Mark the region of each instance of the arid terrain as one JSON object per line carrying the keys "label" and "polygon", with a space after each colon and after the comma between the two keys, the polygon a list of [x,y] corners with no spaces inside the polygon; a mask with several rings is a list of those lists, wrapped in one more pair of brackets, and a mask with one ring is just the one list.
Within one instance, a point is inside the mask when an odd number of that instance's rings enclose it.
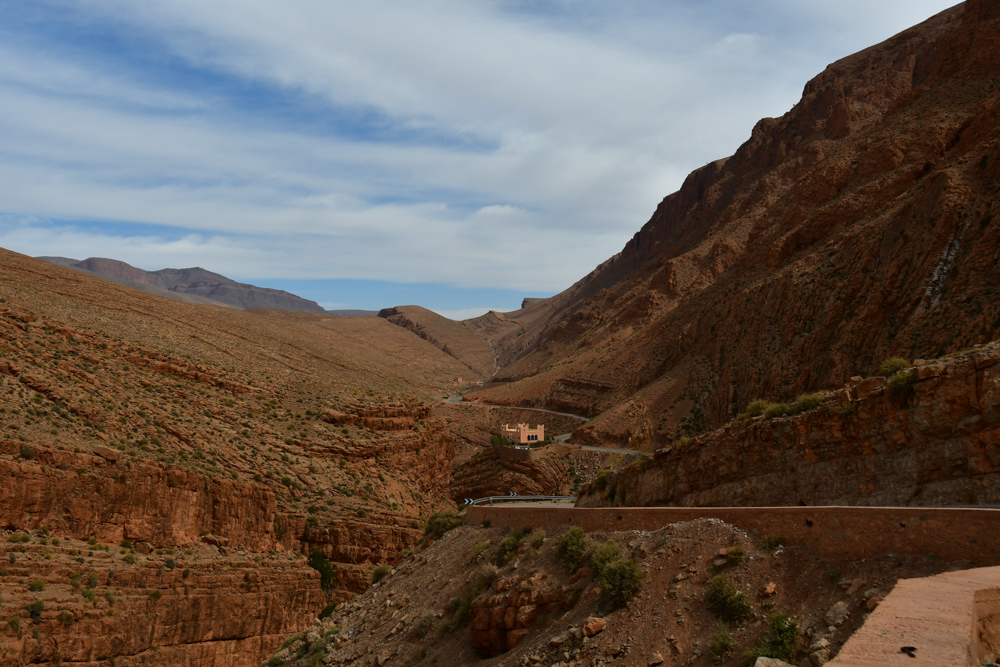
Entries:
{"label": "arid terrain", "polygon": [[[833,557],[709,518],[646,530],[578,533],[567,527],[462,525],[458,502],[491,495],[577,495],[580,508],[644,506],[986,505],[1000,500],[1000,222],[996,220],[1000,165],[1000,3],[970,0],[878,45],[836,62],[806,85],[801,101],[783,117],[762,120],[735,154],[694,171],[622,250],[560,295],[525,301],[521,310],[455,322],[418,306],[398,306],[364,318],[257,307],[246,287],[217,275],[141,271],[110,259],[70,268],[0,249],[0,619],[0,667],[36,664],[229,666],[466,664],[503,665],[740,665],[754,647],[821,667],[899,580],[970,567],[973,561],[927,554]],[[571,434],[570,441],[518,451],[489,442],[502,423],[544,424],[548,436]],[[240,303],[216,306],[209,278]]]}

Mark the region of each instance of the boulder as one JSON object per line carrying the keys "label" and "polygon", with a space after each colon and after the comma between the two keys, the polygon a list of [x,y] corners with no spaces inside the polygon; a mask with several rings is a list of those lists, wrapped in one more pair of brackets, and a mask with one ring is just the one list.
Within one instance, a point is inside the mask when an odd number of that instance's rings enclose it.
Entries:
{"label": "boulder", "polygon": [[582,628],[582,632],[585,637],[591,637],[596,635],[603,631],[606,627],[607,623],[605,619],[597,617],[589,617]]}

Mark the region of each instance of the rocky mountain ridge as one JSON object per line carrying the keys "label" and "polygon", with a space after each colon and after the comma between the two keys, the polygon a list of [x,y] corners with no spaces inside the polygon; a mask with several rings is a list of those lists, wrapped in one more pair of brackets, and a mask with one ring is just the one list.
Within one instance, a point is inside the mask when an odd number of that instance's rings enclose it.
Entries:
{"label": "rocky mountain ridge", "polygon": [[181,269],[164,269],[156,271],[145,271],[118,260],[92,257],[81,261],[62,257],[39,257],[39,259],[154,294],[189,303],[244,309],[265,308],[347,316],[374,315],[376,311],[352,310],[341,310],[327,311],[314,301],[307,300],[285,291],[236,282],[224,276],[196,267]]}
{"label": "rocky mountain ridge", "polygon": [[1000,25],[994,2],[970,0],[882,43],[833,64],[806,85],[801,102],[781,118],[762,120],[735,154],[692,172],[679,191],[668,196],[624,249],[564,293],[513,313],[487,315],[469,322],[484,328],[502,323],[513,330],[494,335],[503,384],[479,393],[483,400],[500,404],[536,404],[599,417],[577,438],[651,448],[726,422],[759,396],[785,401],[805,392],[842,386],[850,376],[872,372],[886,357],[930,358],[992,340],[1000,333],[1000,307],[996,189],[1000,184]]}

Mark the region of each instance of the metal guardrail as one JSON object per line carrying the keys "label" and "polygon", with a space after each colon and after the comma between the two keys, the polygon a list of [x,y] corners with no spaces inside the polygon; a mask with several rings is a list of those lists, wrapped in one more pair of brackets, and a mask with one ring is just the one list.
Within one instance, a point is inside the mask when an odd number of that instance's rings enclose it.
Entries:
{"label": "metal guardrail", "polygon": [[481,504],[487,504],[491,506],[495,503],[507,503],[527,501],[546,501],[550,502],[559,501],[577,501],[577,496],[560,496],[538,495],[529,496],[509,495],[504,496],[491,496],[477,499],[465,498],[465,505],[469,506],[473,506]]}

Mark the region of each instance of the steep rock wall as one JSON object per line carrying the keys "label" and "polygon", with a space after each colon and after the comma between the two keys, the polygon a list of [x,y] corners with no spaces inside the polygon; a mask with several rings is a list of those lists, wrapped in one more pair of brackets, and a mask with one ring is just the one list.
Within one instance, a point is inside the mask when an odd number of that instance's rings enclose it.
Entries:
{"label": "steep rock wall", "polygon": [[917,379],[911,396],[892,395],[884,378],[870,378],[830,395],[823,406],[795,417],[768,420],[763,417],[730,425],[709,435],[657,452],[654,457],[609,478],[603,490],[592,484],[581,492],[577,506],[655,506],[909,505],[1000,504],[1000,344],[993,344],[953,357],[919,365],[911,371]]}

